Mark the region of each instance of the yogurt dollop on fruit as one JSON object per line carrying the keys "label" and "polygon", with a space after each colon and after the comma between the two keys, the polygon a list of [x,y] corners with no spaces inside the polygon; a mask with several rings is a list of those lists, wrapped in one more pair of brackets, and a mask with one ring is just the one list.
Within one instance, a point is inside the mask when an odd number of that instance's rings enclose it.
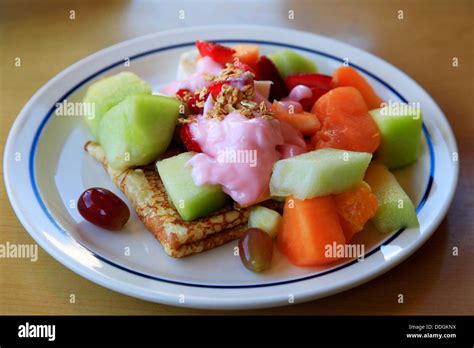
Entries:
{"label": "yogurt dollop on fruit", "polygon": [[221,120],[213,118],[207,119],[201,115],[196,121],[190,124],[190,129],[193,135],[193,139],[201,146],[202,153],[196,154],[188,163],[192,168],[192,176],[196,185],[215,184],[222,184],[223,191],[230,195],[239,205],[245,207],[269,198],[269,185],[273,164],[280,159],[296,155],[305,152],[306,145],[300,133],[275,119],[258,116],[250,119],[241,115],[238,111],[234,111]]}
{"label": "yogurt dollop on fruit", "polygon": [[190,75],[186,80],[180,81],[176,81],[172,82],[161,89],[160,92],[166,95],[175,95],[179,89],[185,89],[189,90],[193,92],[201,88],[209,86],[211,82],[204,77],[207,75],[219,75],[222,70],[221,65],[215,62],[212,58],[208,57],[201,57],[196,64],[196,72]]}
{"label": "yogurt dollop on fruit", "polygon": [[[190,107],[190,116],[182,127],[185,131],[181,138],[189,151],[201,150],[186,163],[192,167],[192,177],[195,185],[221,185],[224,192],[231,196],[233,200],[243,207],[252,205],[270,198],[269,184],[273,166],[276,161],[306,152],[306,144],[301,133],[287,124],[276,119],[269,110],[272,104],[258,91],[259,84],[255,84],[253,74],[229,63],[221,70],[205,57],[198,62],[198,71],[178,86],[187,93],[177,93],[178,97]],[[198,89],[199,84],[195,82],[200,79],[206,80],[207,85]],[[204,71],[215,74],[214,76],[204,76]]]}

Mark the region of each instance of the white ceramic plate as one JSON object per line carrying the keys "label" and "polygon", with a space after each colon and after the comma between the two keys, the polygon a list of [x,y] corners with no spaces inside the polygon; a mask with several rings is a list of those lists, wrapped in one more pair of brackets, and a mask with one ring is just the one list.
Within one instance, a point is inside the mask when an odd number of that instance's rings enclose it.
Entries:
{"label": "white ceramic plate", "polygon": [[[370,280],[397,265],[421,246],[432,234],[444,216],[452,199],[458,177],[458,163],[452,160],[452,154],[457,151],[454,136],[441,110],[426,92],[413,80],[396,68],[369,53],[331,39],[303,32],[256,26],[222,26],[193,28],[158,33],[125,42],[103,50],[74,64],[55,77],[37,92],[21,111],[9,134],[4,156],[5,181],[9,198],[18,217],[32,237],[51,255],[66,266],[86,278],[110,289],[143,299],[179,306],[202,308],[253,308],[286,305],[293,299],[295,303],[316,299],[348,289]],[[175,78],[179,55],[190,49],[196,39],[220,41],[229,44],[244,42],[259,44],[264,54],[283,47],[291,48],[313,59],[322,73],[329,74],[346,59],[366,77],[382,98],[388,100],[420,103],[424,116],[423,148],[421,157],[415,165],[396,173],[402,185],[416,204],[421,227],[382,235],[369,228],[357,235],[356,243],[364,243],[366,252],[363,262],[348,260],[324,267],[296,268],[277,252],[270,270],[262,274],[255,274],[245,269],[233,251],[236,241],[206,252],[179,260],[166,256],[161,246],[133,214],[125,230],[118,233],[105,231],[83,221],[74,206],[75,201],[85,189],[95,186],[105,187],[125,198],[113,184],[101,166],[83,152],[83,145],[90,137],[80,117],[54,116],[56,102],[81,100],[87,87],[99,78],[125,70],[131,70],[149,82],[155,89]],[[130,61],[130,67],[123,66],[128,57]]]}

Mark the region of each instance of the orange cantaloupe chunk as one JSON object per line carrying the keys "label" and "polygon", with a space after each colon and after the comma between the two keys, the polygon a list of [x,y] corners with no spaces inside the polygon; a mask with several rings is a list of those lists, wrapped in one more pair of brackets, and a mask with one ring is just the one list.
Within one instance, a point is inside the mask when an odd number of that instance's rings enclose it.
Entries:
{"label": "orange cantaloupe chunk", "polygon": [[334,242],[336,246],[345,244],[345,237],[340,224],[335,202],[333,197],[329,195],[305,200],[299,200],[290,196],[286,196],[283,216],[277,241],[280,249],[288,258],[292,263],[298,266],[310,266],[327,264],[338,259],[335,257],[327,257],[326,252],[328,247],[332,247]]}
{"label": "orange cantaloupe chunk", "polygon": [[362,95],[367,104],[369,110],[380,108],[383,101],[375,92],[366,79],[353,68],[349,66],[342,66],[335,70],[331,83],[332,88],[348,86],[355,87]]}
{"label": "orange cantaloupe chunk", "polygon": [[360,92],[355,87],[339,87],[331,90],[318,99],[312,108],[311,113],[315,114],[321,123],[321,127],[311,139],[311,143],[315,149],[330,148],[359,152],[364,152],[373,153],[378,147],[380,143],[380,135],[379,130],[375,122],[368,112],[367,106]]}

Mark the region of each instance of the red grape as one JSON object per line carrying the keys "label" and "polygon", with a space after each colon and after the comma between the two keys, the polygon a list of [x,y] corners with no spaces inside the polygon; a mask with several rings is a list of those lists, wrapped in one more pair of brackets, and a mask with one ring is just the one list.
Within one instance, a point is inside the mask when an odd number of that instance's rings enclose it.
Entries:
{"label": "red grape", "polygon": [[94,187],[87,190],[82,193],[78,201],[78,210],[82,217],[91,223],[108,230],[120,230],[126,223],[130,216],[130,212],[123,200],[107,189]]}
{"label": "red grape", "polygon": [[273,254],[273,242],[271,237],[265,232],[257,228],[250,228],[241,237],[239,241],[239,252],[241,260],[245,267],[252,271],[257,272],[263,271],[269,267],[271,263]]}

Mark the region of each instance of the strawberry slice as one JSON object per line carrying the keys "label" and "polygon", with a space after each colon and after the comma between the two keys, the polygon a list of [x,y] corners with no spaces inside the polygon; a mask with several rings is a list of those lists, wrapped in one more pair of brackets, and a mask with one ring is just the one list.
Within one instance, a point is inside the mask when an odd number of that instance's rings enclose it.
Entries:
{"label": "strawberry slice", "polygon": [[191,130],[190,129],[189,124],[183,124],[180,130],[180,137],[184,145],[188,151],[198,152],[202,152],[200,145],[196,142],[192,136]]}
{"label": "strawberry slice", "polygon": [[209,93],[210,93],[215,100],[219,95],[222,89],[222,86],[227,83],[223,82],[225,81],[219,81],[212,83],[208,88]]}
{"label": "strawberry slice", "polygon": [[201,114],[203,110],[204,109],[196,104],[199,102],[203,102],[206,100],[207,96],[208,95],[203,96],[203,99],[201,99],[198,93],[196,93],[188,100],[188,104],[190,111],[191,114]]}
{"label": "strawberry slice", "polygon": [[300,102],[303,107],[305,111],[310,111],[315,102],[323,95],[328,92],[331,88],[331,83],[332,77],[327,75],[311,73],[303,73],[297,74],[288,75],[285,81],[286,87],[290,90],[299,85],[303,85],[311,88],[312,93],[312,97],[303,99]]}
{"label": "strawberry slice", "polygon": [[328,92],[329,90],[324,88],[312,87],[311,89],[312,93],[312,97],[310,98],[305,98],[299,101],[305,111],[311,111],[311,110],[313,106],[319,98]]}
{"label": "strawberry slice", "polygon": [[191,114],[198,114],[200,113],[202,109],[195,104],[198,102],[198,97],[194,96],[193,96],[191,97],[190,97],[187,103]]}
{"label": "strawberry slice", "polygon": [[192,92],[188,89],[179,89],[176,93],[176,94],[180,99],[184,100],[186,95]]}
{"label": "strawberry slice", "polygon": [[253,67],[248,64],[244,63],[239,60],[235,60],[233,64],[236,69],[239,69],[245,72],[250,72],[255,75],[256,75],[256,71]]}
{"label": "strawberry slice", "polygon": [[312,73],[302,73],[296,74],[288,75],[285,80],[286,87],[290,90],[294,88],[295,86],[299,85],[303,85],[311,88],[316,87],[321,89],[325,89],[330,90],[331,88],[331,83],[332,77],[327,75]]}
{"label": "strawberry slice", "polygon": [[199,52],[202,57],[207,56],[211,57],[214,61],[224,66],[227,63],[233,62],[233,56],[236,51],[233,49],[219,44],[214,42],[198,40],[196,42],[196,46]]}
{"label": "strawberry slice", "polygon": [[270,95],[269,100],[271,101],[275,99],[279,100],[288,95],[288,91],[284,81],[279,74],[277,69],[271,60],[265,56],[261,56],[257,62],[256,67],[256,80],[269,80],[273,82],[273,83],[270,89]]}
{"label": "strawberry slice", "polygon": [[[185,89],[179,89],[176,93],[176,94],[181,100],[185,101],[188,107],[191,114],[198,114],[202,112],[202,108],[197,106],[196,103],[202,101],[203,101],[207,98],[207,94],[205,97],[204,95],[204,100],[203,100],[199,98],[199,94],[196,93],[192,94],[191,90]],[[188,97],[189,93],[190,94],[192,95]]]}

